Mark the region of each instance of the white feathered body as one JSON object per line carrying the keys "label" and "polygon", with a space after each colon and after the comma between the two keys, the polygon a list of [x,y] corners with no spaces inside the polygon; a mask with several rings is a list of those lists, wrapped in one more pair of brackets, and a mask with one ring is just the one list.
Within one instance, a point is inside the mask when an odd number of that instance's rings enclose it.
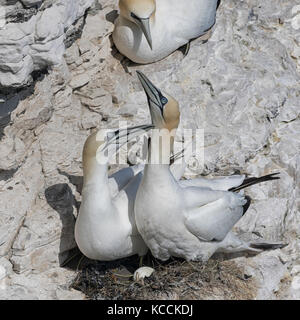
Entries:
{"label": "white feathered body", "polygon": [[[244,181],[244,176],[235,176],[230,179],[213,179],[210,184],[209,179],[201,179],[187,183],[178,183],[172,176],[165,165],[147,165],[144,174],[135,203],[135,214],[137,227],[145,242],[155,257],[163,261],[167,260],[172,256],[185,258],[187,260],[201,261],[205,262],[217,251],[235,252],[248,246],[232,234],[229,229],[242,217],[245,201],[243,196],[221,190],[239,185]],[[221,185],[220,191],[209,187]]]}
{"label": "white feathered body", "polygon": [[[109,188],[109,186],[117,184],[108,183],[108,179],[104,177],[100,174],[98,179],[84,185],[82,193],[82,202],[75,226],[75,238],[80,251],[86,256],[91,259],[105,261],[110,261],[126,257],[137,254],[141,256],[145,255],[148,249],[137,230],[134,217],[134,203],[136,194],[141,178],[141,173],[134,176],[124,188],[118,192]],[[110,196],[113,192],[114,196]],[[97,171],[95,175],[97,178]]]}

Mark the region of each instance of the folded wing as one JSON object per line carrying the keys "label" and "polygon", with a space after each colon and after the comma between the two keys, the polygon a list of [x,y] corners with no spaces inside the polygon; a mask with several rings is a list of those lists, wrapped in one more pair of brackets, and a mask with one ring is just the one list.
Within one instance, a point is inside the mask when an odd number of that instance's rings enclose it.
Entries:
{"label": "folded wing", "polygon": [[244,214],[244,208],[247,204],[247,200],[242,195],[229,192],[222,197],[212,202],[207,203],[201,206],[188,209],[185,214],[185,225],[190,232],[202,241],[222,241],[233,227]]}

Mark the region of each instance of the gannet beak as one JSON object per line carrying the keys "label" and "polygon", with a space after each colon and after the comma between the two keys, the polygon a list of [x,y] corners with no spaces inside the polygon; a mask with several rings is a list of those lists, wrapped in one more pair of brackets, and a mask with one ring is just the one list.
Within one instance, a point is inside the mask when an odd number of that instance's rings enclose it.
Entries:
{"label": "gannet beak", "polygon": [[136,20],[138,24],[142,30],[151,49],[152,51],[152,39],[150,27],[150,18],[143,19],[141,18]]}
{"label": "gannet beak", "polygon": [[131,127],[123,129],[117,129],[119,130],[109,132],[107,136],[107,140],[105,144],[100,150],[102,152],[106,151],[109,147],[110,146],[115,144],[116,145],[115,152],[117,153],[121,147],[127,143],[128,143],[138,136],[139,136],[145,133],[154,128],[154,126],[152,125],[141,125],[139,126]]}
{"label": "gannet beak", "polygon": [[148,103],[151,115],[152,121],[153,124],[158,127],[159,126],[164,123],[164,117],[163,115],[164,105],[168,102],[161,92],[143,73],[137,70],[137,74],[140,81],[143,87],[148,99]]}
{"label": "gannet beak", "polygon": [[143,72],[137,71],[137,74],[140,81],[143,87],[148,99],[149,105],[150,103],[155,104],[163,113],[163,106],[161,102],[161,99],[162,95],[160,90],[142,73]]}

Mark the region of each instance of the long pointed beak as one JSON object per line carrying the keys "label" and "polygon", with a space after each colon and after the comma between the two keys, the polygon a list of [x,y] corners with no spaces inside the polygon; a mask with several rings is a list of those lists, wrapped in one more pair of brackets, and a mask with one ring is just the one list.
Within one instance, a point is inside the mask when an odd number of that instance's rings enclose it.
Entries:
{"label": "long pointed beak", "polygon": [[152,39],[150,27],[150,18],[146,18],[148,19],[138,19],[137,21],[144,34],[149,45],[152,51],[153,48],[152,45]]}
{"label": "long pointed beak", "polygon": [[147,96],[149,104],[151,102],[155,104],[162,112],[163,110],[163,108],[160,97],[161,97],[161,91],[145,76],[142,72],[138,71],[137,70],[137,74],[140,81]]}
{"label": "long pointed beak", "polygon": [[164,118],[164,104],[162,103],[162,99],[165,99],[162,95],[161,91],[141,72],[137,70],[137,74],[140,81],[143,87],[148,99],[148,103],[152,121],[152,124],[156,126],[157,127],[163,127],[165,123]]}
{"label": "long pointed beak", "polygon": [[112,145],[116,145],[115,152],[117,153],[121,147],[127,143],[128,143],[138,136],[144,134],[153,128],[154,128],[154,126],[149,124],[150,125],[142,125],[123,129],[119,129],[115,131],[111,131],[108,135],[108,138],[106,144],[98,151],[104,152]]}

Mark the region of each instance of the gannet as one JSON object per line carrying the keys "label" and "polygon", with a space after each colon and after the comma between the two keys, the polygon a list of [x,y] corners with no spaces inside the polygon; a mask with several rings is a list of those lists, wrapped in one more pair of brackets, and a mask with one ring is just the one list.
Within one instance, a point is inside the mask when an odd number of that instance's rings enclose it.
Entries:
{"label": "gannet", "polygon": [[187,44],[193,39],[201,37],[204,41],[209,38],[211,29],[215,23],[217,8],[221,0],[119,0],[120,15],[115,22],[115,27],[112,35],[114,43],[120,52],[134,62],[144,64],[155,62],[164,58],[179,48]]}
{"label": "gannet", "polygon": [[[87,257],[94,260],[109,261],[115,260],[137,254],[141,257],[145,255],[148,250],[143,240],[140,236],[137,230],[133,213],[134,203],[136,193],[141,177],[141,172],[142,168],[138,166],[121,170],[109,178],[108,175],[108,160],[106,152],[109,144],[113,138],[103,137],[99,138],[100,131],[92,134],[87,138],[83,150],[83,168],[84,180],[82,192],[82,200],[78,216],[75,225],[75,240],[81,252]],[[120,139],[121,134],[121,130],[117,130],[113,134],[115,140]],[[148,130],[148,126],[138,128],[144,130]],[[134,131],[134,128],[128,128],[128,132]]]}
{"label": "gannet", "polygon": [[[245,251],[260,252],[266,243],[254,246],[241,240],[230,230],[246,212],[250,204],[250,198],[236,192],[246,187],[260,182],[278,179],[277,174],[272,174],[259,178],[245,179],[245,176],[232,176],[215,179],[195,179],[179,183],[173,178],[168,164],[154,164],[150,162],[145,165],[144,172],[135,200],[135,216],[137,228],[154,257],[164,261],[168,260],[171,256],[183,258],[187,260],[205,262],[216,252],[234,252]],[[170,138],[170,131],[178,127],[179,104],[174,98],[155,87],[147,77],[138,71],[139,78],[146,93],[153,123],[156,127],[151,133],[151,141],[149,161],[158,155],[168,155],[169,150],[162,150],[158,137]],[[273,244],[269,243],[269,248],[281,247],[279,243]]]}

